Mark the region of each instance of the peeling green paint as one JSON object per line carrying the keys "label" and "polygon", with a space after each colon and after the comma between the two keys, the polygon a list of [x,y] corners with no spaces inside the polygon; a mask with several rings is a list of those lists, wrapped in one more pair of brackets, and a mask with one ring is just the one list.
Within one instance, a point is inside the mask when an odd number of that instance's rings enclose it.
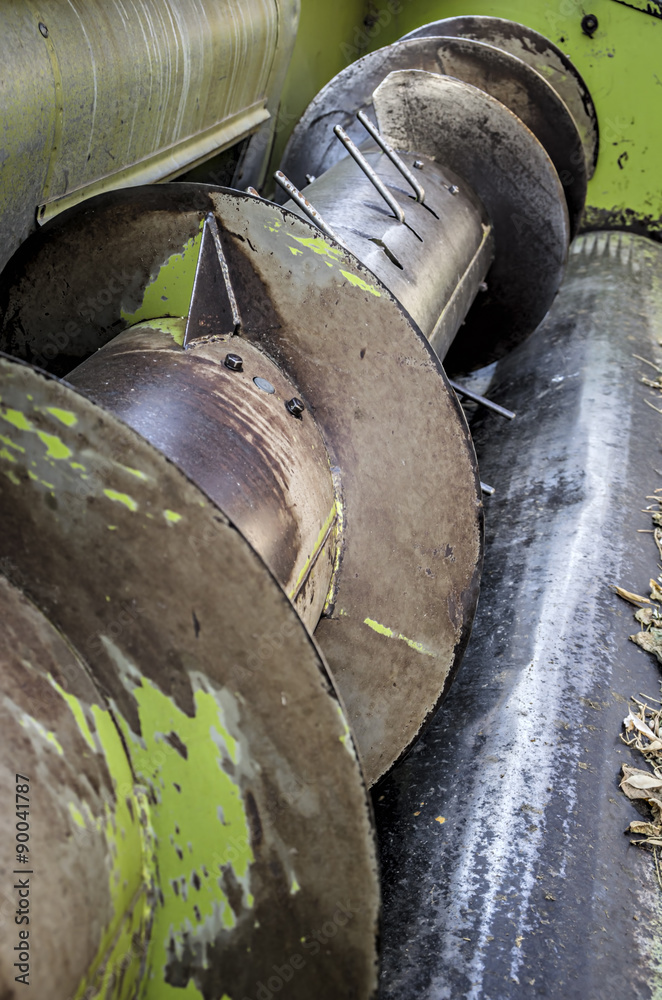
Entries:
{"label": "peeling green paint", "polygon": [[130,474],[131,474],[143,481],[147,481],[148,478],[146,474],[140,471],[124,465],[120,466],[120,467]]}
{"label": "peeling green paint", "polygon": [[66,460],[74,453],[55,435],[43,431],[37,430],[37,435],[47,449],[45,458],[51,458],[57,460]]}
{"label": "peeling green paint", "polygon": [[344,712],[341,705],[337,705],[337,710],[344,732],[339,738],[339,741],[343,743],[343,744],[354,760],[358,760],[352,735]]}
{"label": "peeling green paint", "polygon": [[8,422],[19,430],[30,431],[34,430],[32,423],[26,418],[24,414],[17,410],[9,408],[0,413],[0,417]]}
{"label": "peeling green paint", "polygon": [[303,566],[298,575],[296,582],[289,595],[291,600],[293,600],[313,561],[317,558],[320,551],[328,541],[327,536],[338,516],[337,505],[335,502],[319,533],[312,551],[307,557]]}
{"label": "peeling green paint", "polygon": [[200,249],[204,220],[201,220],[198,233],[189,239],[180,252],[172,254],[161,266],[157,274],[145,288],[141,306],[131,314],[121,310],[121,317],[130,325],[166,317],[186,317],[189,313]]}
{"label": "peeling green paint", "polygon": [[166,520],[172,523],[177,523],[182,520],[182,515],[168,509],[163,512]]}
{"label": "peeling green paint", "polygon": [[[182,956],[185,938],[211,943],[216,933],[233,927],[237,919],[219,883],[223,868],[230,863],[243,890],[243,904],[246,909],[253,903],[248,890],[248,876],[253,859],[248,825],[240,790],[226,771],[230,761],[238,759],[239,747],[226,728],[219,694],[208,689],[194,691],[195,715],[191,719],[149,680],[145,679],[133,691],[139,711],[142,738],[135,737],[124,720],[119,720],[137,777],[155,796],[150,812],[157,845],[162,903],[156,906],[143,995],[143,1000],[180,1000],[185,997],[199,999],[201,995],[191,980],[185,989],[175,988],[165,982],[166,968],[173,957],[169,944],[173,940],[176,954]],[[179,751],[165,738],[172,733],[176,734]]]}
{"label": "peeling green paint", "polygon": [[74,821],[78,827],[82,829],[86,829],[86,824],[84,816],[82,814],[76,807],[73,803],[69,803],[69,811]]}
{"label": "peeling green paint", "polygon": [[155,873],[152,837],[144,789],[135,788],[125,749],[111,713],[104,707],[93,705],[90,710],[96,730],[96,740],[79,700],[67,693],[49,674],[50,683],[66,702],[84,739],[92,751],[103,755],[113,780],[115,799],[113,804],[106,802],[104,816],[93,817],[87,802],[66,804],[75,826],[86,830],[105,840],[109,870],[109,890],[112,903],[112,917],[102,931],[97,953],[75,994],[74,1000],[81,1000],[89,995],[102,996],[108,1000],[125,1000],[136,995],[153,904]]}
{"label": "peeling green paint", "polygon": [[3,470],[5,475],[14,485],[19,486],[21,485],[21,481],[13,470],[9,469],[10,470]]}
{"label": "peeling green paint", "polygon": [[110,500],[124,504],[130,511],[135,512],[138,508],[138,503],[131,497],[128,494],[119,492],[113,489],[104,489],[103,493]]}
{"label": "peeling green paint", "polygon": [[350,284],[363,290],[377,297],[381,297],[380,291],[374,286],[367,283],[364,279],[345,270],[341,270],[341,274],[350,282]]}
{"label": "peeling green paint", "polygon": [[17,463],[17,459],[5,448],[0,449],[0,458],[15,464]]}
{"label": "peeling green paint", "polygon": [[9,438],[2,435],[0,435],[0,442],[1,442],[8,447],[13,449],[21,453],[25,453],[25,448],[17,444]]}
{"label": "peeling green paint", "polygon": [[162,317],[160,318],[141,322],[139,325],[143,328],[147,328],[168,334],[178,346],[183,347],[184,340],[187,322],[187,317]]}
{"label": "peeling green paint", "polygon": [[388,638],[393,638],[405,642],[411,648],[424,655],[432,657],[436,657],[435,653],[427,648],[421,643],[410,639],[403,635],[397,633],[391,629],[367,617],[363,622],[376,632]]}
{"label": "peeling green paint", "polygon": [[39,721],[28,715],[24,714],[20,721],[20,725],[25,728],[34,728],[43,740],[54,747],[59,756],[63,756],[64,752],[60,743],[54,733],[47,730]]}
{"label": "peeling green paint", "polygon": [[55,407],[47,407],[45,412],[48,412],[62,423],[68,427],[75,426],[78,421],[77,416],[71,411],[62,409]]}
{"label": "peeling green paint", "polygon": [[67,692],[56,682],[50,673],[48,677],[49,682],[65,701],[73,715],[78,728],[90,748],[93,752],[97,752],[98,748],[84,712],[78,700]]}
{"label": "peeling green paint", "polygon": [[343,251],[333,246],[321,237],[301,237],[289,232],[287,235],[318,255],[329,257],[335,262],[338,258],[343,256]]}

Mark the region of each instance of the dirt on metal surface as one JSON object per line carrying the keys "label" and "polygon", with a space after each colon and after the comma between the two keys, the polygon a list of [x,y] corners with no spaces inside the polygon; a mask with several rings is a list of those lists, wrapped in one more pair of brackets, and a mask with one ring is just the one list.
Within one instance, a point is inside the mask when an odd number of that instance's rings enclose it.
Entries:
{"label": "dirt on metal surface", "polygon": [[[482,508],[473,446],[462,410],[433,351],[387,290],[344,249],[321,237],[318,229],[279,207],[247,195],[185,185],[166,185],[105,196],[73,210],[23,246],[6,275],[2,296],[5,320],[0,344],[28,360],[43,356],[46,345],[62,343],[63,356],[52,359],[53,368],[67,371],[135,321],[150,283],[197,235],[209,210],[216,214],[242,320],[242,338],[259,348],[291,379],[322,434],[342,490],[342,546],[333,594],[315,634],[345,700],[369,782],[376,780],[412,743],[446,691],[466,645],[476,605],[482,550]],[[125,279],[111,285],[106,276],[118,271]]]}
{"label": "dirt on metal surface", "polygon": [[[5,447],[0,455],[0,559],[27,596],[83,657],[102,696],[109,701],[138,785],[145,791],[154,838],[160,889],[144,960],[145,996],[157,1000],[179,996],[185,986],[203,1000],[229,995],[253,998],[280,967],[291,997],[306,1000],[313,994],[335,1000],[351,982],[357,998],[371,998],[376,984],[376,923],[379,899],[370,808],[351,736],[321,656],[283,591],[237,529],[179,470],[124,424],[68,387],[22,364],[0,357],[0,421]],[[38,771],[32,778],[32,796],[46,798],[45,777]]]}
{"label": "dirt on metal surface", "polygon": [[533,331],[549,309],[560,285],[565,269],[569,239],[569,220],[562,186],[552,162],[541,144],[513,113],[493,97],[460,80],[417,70],[392,72],[376,90],[373,99],[381,131],[387,140],[400,149],[414,150],[441,161],[462,177],[484,204],[494,229],[495,261],[487,277],[487,290],[479,294],[444,361],[449,371],[471,370],[503,356]]}
{"label": "dirt on metal surface", "polygon": [[510,53],[530,66],[551,83],[570,111],[579,131],[584,147],[587,175],[589,179],[593,176],[598,156],[599,142],[599,131],[597,115],[588,87],[572,62],[552,41],[530,27],[505,19],[489,16],[469,15],[448,18],[422,26],[406,35],[405,39],[433,36],[456,36],[487,43]]}
{"label": "dirt on metal surface", "polygon": [[[125,422],[174,462],[222,509],[269,566],[311,632],[315,628],[324,607],[335,562],[338,513],[328,454],[310,411],[294,417],[285,405],[299,390],[272,361],[245,338],[233,337],[207,342],[196,341],[185,352],[167,329],[168,321],[153,320],[149,325],[132,327],[96,353],[68,377],[71,384]],[[223,361],[231,351],[242,359],[241,371],[231,371]]]}

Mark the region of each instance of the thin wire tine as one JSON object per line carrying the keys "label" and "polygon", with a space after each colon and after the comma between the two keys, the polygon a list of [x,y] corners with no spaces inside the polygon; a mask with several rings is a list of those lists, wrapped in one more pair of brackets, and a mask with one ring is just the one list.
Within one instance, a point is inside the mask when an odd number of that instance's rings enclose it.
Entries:
{"label": "thin wire tine", "polygon": [[388,144],[379,131],[376,125],[373,124],[363,111],[357,111],[357,118],[410,185],[416,194],[416,199],[419,203],[423,204],[425,200],[425,192],[422,186],[416,179],[403,160],[395,150]]}
{"label": "thin wire tine", "polygon": [[405,214],[403,209],[391,194],[355,144],[340,125],[335,125],[334,130],[335,134],[365,174],[382,197],[400,223],[405,223]]}
{"label": "thin wire tine", "polygon": [[449,383],[456,393],[510,420],[516,417],[515,413],[486,398],[467,389],[452,380],[449,379]]}
{"label": "thin wire tine", "polygon": [[274,178],[281,188],[287,192],[292,199],[311,220],[323,233],[338,242],[342,242],[331,228],[326,224],[321,216],[317,211],[298,189],[286,176],[282,171],[279,170],[274,173]]}

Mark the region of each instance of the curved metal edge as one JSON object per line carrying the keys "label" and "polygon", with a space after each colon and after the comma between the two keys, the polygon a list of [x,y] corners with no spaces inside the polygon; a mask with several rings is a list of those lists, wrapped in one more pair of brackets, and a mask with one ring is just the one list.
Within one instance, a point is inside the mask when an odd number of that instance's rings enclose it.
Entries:
{"label": "curved metal edge", "polygon": [[[323,239],[315,227],[272,203],[225,189],[177,184],[112,193],[71,211],[23,247],[6,279],[14,285],[4,290],[4,303],[15,325],[0,345],[15,347],[20,332],[24,353],[27,335],[47,340],[98,291],[99,278],[121,260],[129,278],[125,286],[109,293],[112,300],[86,326],[76,350],[81,358],[114,337],[128,322],[119,320],[123,301],[141,302],[142,290],[165,257],[179,251],[210,210],[216,212],[243,322],[242,332],[287,371],[322,430],[328,450],[339,469],[344,505],[343,547],[334,601],[315,632],[349,711],[369,782],[380,776],[413,740],[437,699],[474,616],[482,551],[483,510],[473,448],[464,416],[433,351],[390,294],[348,251]],[[164,239],[153,239],[143,222],[151,211],[162,221]],[[458,560],[457,567],[438,550],[443,534]],[[419,479],[416,495],[407,468],[415,453]],[[384,551],[383,537],[397,540],[397,560]],[[409,579],[405,601],[398,572]],[[434,420],[441,431],[430,437],[430,422]],[[416,557],[415,545],[430,553]],[[129,249],[137,262],[129,267]],[[379,623],[381,632],[365,622]],[[48,301],[48,320],[42,305]]]}
{"label": "curved metal edge", "polygon": [[[170,954],[169,975],[191,977],[204,996],[221,991],[248,993],[271,971],[273,962],[287,963],[293,946],[308,940],[319,921],[332,919],[339,903],[363,893],[345,922],[337,921],[337,939],[346,934],[346,947],[324,952],[294,979],[291,990],[296,1000],[307,1000],[311,989],[334,1000],[347,980],[354,982],[366,1000],[375,996],[379,894],[372,808],[341,702],[321,654],[278,583],[252,547],[210,500],[177,468],[126,425],[58,379],[4,354],[0,356],[1,420],[9,413],[18,459],[10,463],[1,455],[0,502],[4,526],[0,549],[34,603],[82,655],[99,689],[110,699],[139,782],[160,788],[150,801],[156,809],[165,789],[147,737],[151,724],[135,692],[148,688],[166,702],[161,728],[197,715],[197,692],[217,693],[228,740],[241,748],[228,771],[243,797],[250,857],[258,873],[252,903],[248,896],[249,919],[238,919],[200,949],[188,948],[185,962]],[[114,629],[119,599],[129,597],[138,609],[133,624]],[[157,911],[146,971],[161,975]],[[81,464],[89,471],[81,503],[63,503],[81,480]],[[309,847],[322,835],[334,838],[321,866],[317,851]],[[51,483],[27,474],[33,454],[37,469],[46,462]],[[219,766],[219,747],[209,731],[210,761]],[[186,778],[205,784],[191,763]],[[174,926],[166,914],[166,953]],[[137,736],[148,749],[146,760],[136,747]],[[307,843],[304,830],[312,825],[318,830]],[[186,787],[179,786],[177,803],[185,801]],[[188,758],[186,746],[171,759]],[[162,850],[171,844],[161,829]],[[246,964],[247,945],[253,956],[250,969]],[[201,815],[191,798],[190,815]],[[231,988],[221,977],[237,977]],[[174,899],[171,885],[160,889]],[[200,793],[208,799],[210,783]],[[25,421],[13,417],[24,410]]]}
{"label": "curved metal edge", "polygon": [[554,71],[555,78],[552,84],[568,107],[576,123],[583,143],[586,161],[587,177],[591,179],[595,171],[599,150],[599,127],[597,113],[588,88],[582,76],[572,62],[552,41],[528,26],[499,17],[476,15],[462,15],[428,23],[406,34],[401,40],[433,36],[453,36],[482,41],[507,51],[528,63],[537,71],[541,65]]}
{"label": "curved metal edge", "polygon": [[[359,146],[366,138],[366,131],[356,118],[358,110],[371,110],[373,92],[391,71],[401,69],[419,69],[440,72],[437,54],[438,44],[424,39],[412,39],[398,42],[367,54],[341,71],[321,90],[307,107],[289,139],[283,155],[281,168],[300,188],[306,186],[306,174],[318,177],[347,154],[333,134],[333,126],[339,123]],[[278,200],[284,202],[287,197],[280,196]]]}
{"label": "curved metal edge", "polygon": [[[587,189],[587,174],[583,145],[576,122],[567,106],[553,86],[538,71],[518,57],[496,46],[481,41],[459,38],[439,38],[439,52],[442,69],[449,75],[479,88],[501,102],[519,117],[545,148],[555,166],[564,190],[569,213],[571,240],[577,234],[583,214]],[[450,65],[444,61],[444,56],[450,57]],[[474,66],[462,65],[468,59]]]}
{"label": "curved metal edge", "polygon": [[482,201],[494,226],[496,257],[487,278],[487,291],[480,293],[444,360],[449,371],[472,370],[496,359],[533,332],[550,307],[563,278],[569,243],[569,224],[566,203],[559,177],[546,151],[519,118],[493,97],[462,81],[417,70],[392,72],[373,94],[381,130],[398,149],[413,149],[437,159],[463,177]]}

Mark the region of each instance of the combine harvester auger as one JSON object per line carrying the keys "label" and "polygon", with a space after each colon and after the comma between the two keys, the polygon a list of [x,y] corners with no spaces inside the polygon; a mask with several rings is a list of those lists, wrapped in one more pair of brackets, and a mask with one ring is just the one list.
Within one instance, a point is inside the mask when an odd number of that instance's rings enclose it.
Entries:
{"label": "combine harvester auger", "polygon": [[[20,850],[13,811],[2,821],[2,868],[28,887],[29,933],[17,939],[35,997],[56,1000],[267,1000],[279,993],[293,1000],[367,1000],[377,994],[380,893],[369,789],[408,752],[448,692],[469,639],[477,604],[483,556],[483,493],[472,438],[458,397],[472,392],[446,378],[502,359],[535,331],[557,296],[598,154],[598,125],[590,93],[568,57],[536,31],[497,18],[467,17],[439,21],[355,62],[323,88],[296,126],[275,176],[280,204],[261,197],[268,134],[293,38],[294,5],[276,5],[270,23],[258,4],[202,4],[209,23],[173,27],[157,57],[137,33],[108,13],[107,77],[61,60],[58,17],[9,21],[9,39],[33,28],[37,67],[58,66],[57,111],[12,168],[0,295],[0,580],[3,792],[30,801]],[[168,180],[252,134],[239,165],[247,190]],[[187,69],[145,100],[146,66],[170,64],[185,51]],[[109,168],[99,128],[85,118],[93,81],[96,105],[122,161]],[[9,950],[0,957],[0,996],[20,996]],[[127,115],[139,140],[117,144]],[[225,105],[210,100],[223,68]],[[151,103],[164,109],[160,131],[152,131]],[[477,395],[502,420],[514,414]],[[154,1],[140,0],[140,18],[154,15]],[[241,18],[222,20],[222,7],[241,9]],[[195,116],[196,136],[185,134],[185,115]],[[184,107],[197,87],[208,101]],[[24,116],[10,124],[17,143]],[[41,170],[39,144],[51,143]]]}

